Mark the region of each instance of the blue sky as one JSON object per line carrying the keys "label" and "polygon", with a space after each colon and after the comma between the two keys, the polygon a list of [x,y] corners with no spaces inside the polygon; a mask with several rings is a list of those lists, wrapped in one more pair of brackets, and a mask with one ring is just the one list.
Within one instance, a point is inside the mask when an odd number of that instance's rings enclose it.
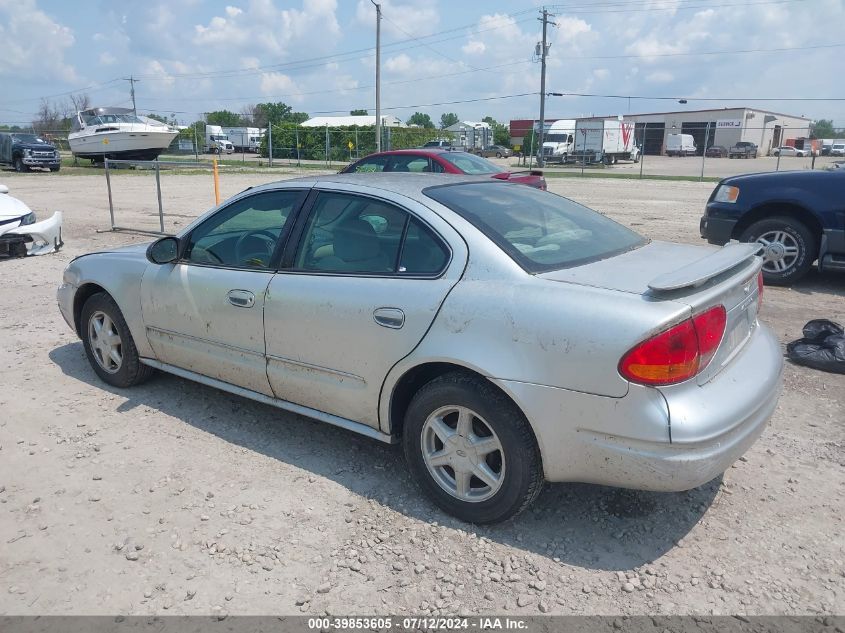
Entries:
{"label": "blue sky", "polygon": [[[189,123],[208,111],[226,109],[239,112],[246,104],[282,100],[301,112],[346,114],[352,108],[374,109],[375,10],[369,0],[77,0],[0,0],[0,122],[29,122],[45,96],[61,109],[70,92],[87,93],[93,105],[129,105],[129,84],[120,78],[135,75],[138,112],[157,112]],[[686,107],[669,100],[632,100],[601,97],[552,97],[547,104],[547,117],[559,117],[747,105],[815,118],[830,118],[845,127],[845,101],[784,101],[785,97],[845,97],[841,74],[845,50],[845,0],[572,0],[549,8],[557,25],[551,28],[547,91],[591,94],[688,98]],[[384,111],[406,120],[415,110],[429,113],[436,122],[442,112],[455,112],[464,120],[477,120],[489,114],[500,120],[538,117],[539,65],[533,58],[534,45],[540,39],[539,3],[522,0],[501,1],[382,0],[382,104]]]}

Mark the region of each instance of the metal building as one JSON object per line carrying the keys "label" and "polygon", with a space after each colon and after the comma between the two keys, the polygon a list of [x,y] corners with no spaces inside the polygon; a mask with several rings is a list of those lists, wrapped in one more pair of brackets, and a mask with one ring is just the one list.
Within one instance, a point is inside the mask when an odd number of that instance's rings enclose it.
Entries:
{"label": "metal building", "polygon": [[[779,113],[747,107],[633,114],[623,114],[622,119],[636,123],[636,138],[646,154],[664,154],[668,135],[675,133],[693,135],[699,155],[707,148],[716,145],[728,148],[739,141],[749,141],[758,145],[760,155],[770,154],[772,149],[790,141],[809,137],[812,120],[806,117]],[[511,120],[511,142],[521,141],[533,125],[536,129],[536,122],[528,120]],[[602,117],[576,117],[596,120],[619,118],[615,115]],[[547,119],[547,124],[558,119]]]}

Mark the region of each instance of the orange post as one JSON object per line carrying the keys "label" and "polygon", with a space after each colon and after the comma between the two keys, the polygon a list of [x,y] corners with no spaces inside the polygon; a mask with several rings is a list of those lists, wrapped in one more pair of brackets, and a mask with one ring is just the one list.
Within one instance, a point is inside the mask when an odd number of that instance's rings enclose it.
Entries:
{"label": "orange post", "polygon": [[214,182],[215,202],[216,205],[220,205],[219,173],[218,170],[218,163],[216,158],[213,158],[213,178]]}

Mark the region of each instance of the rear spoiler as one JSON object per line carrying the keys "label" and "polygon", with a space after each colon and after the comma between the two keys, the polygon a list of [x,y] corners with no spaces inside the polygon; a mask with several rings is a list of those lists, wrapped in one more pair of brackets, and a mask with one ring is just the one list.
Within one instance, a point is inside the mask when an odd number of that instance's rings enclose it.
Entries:
{"label": "rear spoiler", "polygon": [[659,276],[648,283],[649,288],[655,291],[670,291],[688,287],[696,287],[702,285],[708,280],[735,267],[756,255],[763,247],[757,243],[740,243],[734,242],[700,259],[674,271]]}
{"label": "rear spoiler", "polygon": [[520,170],[505,172],[503,172],[493,175],[493,179],[494,178],[505,180],[509,179],[511,176],[521,174],[527,174],[533,176],[543,176],[543,171],[536,169],[532,169],[530,170]]}

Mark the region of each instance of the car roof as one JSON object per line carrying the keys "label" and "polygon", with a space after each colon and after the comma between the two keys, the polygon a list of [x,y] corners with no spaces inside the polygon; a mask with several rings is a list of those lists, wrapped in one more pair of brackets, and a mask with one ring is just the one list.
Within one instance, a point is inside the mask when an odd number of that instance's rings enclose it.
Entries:
{"label": "car roof", "polygon": [[455,174],[377,172],[379,173],[363,173],[335,174],[316,176],[308,176],[294,179],[271,182],[254,188],[254,191],[269,189],[295,187],[303,185],[310,187],[326,184],[344,184],[366,186],[414,198],[421,196],[424,189],[437,186],[473,183],[482,183],[494,186],[524,186],[492,178],[488,176],[471,176]]}
{"label": "car roof", "polygon": [[450,154],[461,153],[461,150],[446,149],[438,147],[429,147],[425,148],[417,148],[407,149],[389,150],[370,154],[362,158],[369,158],[375,156],[401,155],[406,154],[431,154],[435,155],[444,154]]}

